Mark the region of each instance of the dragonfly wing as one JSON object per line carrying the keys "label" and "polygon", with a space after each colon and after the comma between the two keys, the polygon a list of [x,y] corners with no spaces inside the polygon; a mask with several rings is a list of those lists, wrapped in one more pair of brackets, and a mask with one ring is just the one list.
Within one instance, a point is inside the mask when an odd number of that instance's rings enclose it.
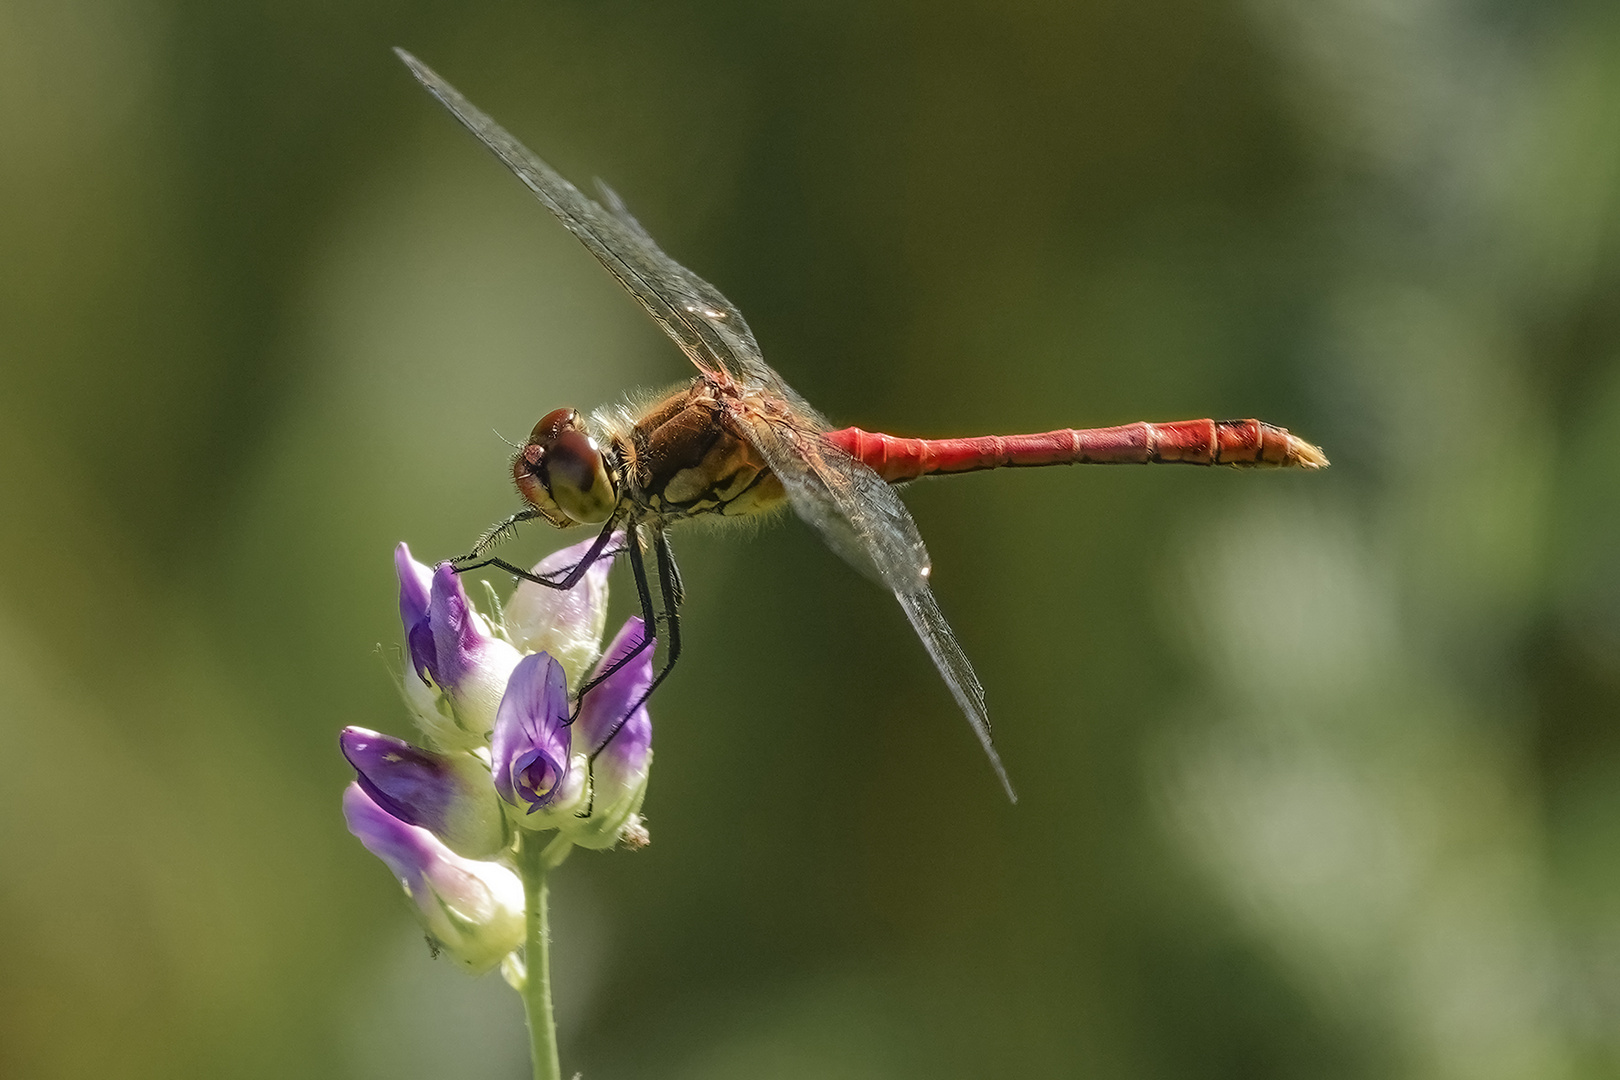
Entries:
{"label": "dragonfly wing", "polygon": [[603,187],[606,207],[586,196],[432,70],[402,49],[395,51],[419,81],[530,190],[648,312],[654,320],[704,374],[719,378],[724,376],[774,392],[781,380],[760,358],[759,348],[741,313],[717,289],[666,255],[611,191]]}
{"label": "dragonfly wing", "polygon": [[930,588],[925,586],[919,590],[894,594],[961,709],[968,719],[1009,799],[1016,804],[1017,797],[994,745],[983,690],[970,664],[938,606]]}
{"label": "dragonfly wing", "polygon": [[982,686],[937,604],[928,582],[930,564],[926,547],[912,517],[895,490],[866,465],[811,432],[790,423],[756,416],[748,421],[752,441],[780,479],[796,512],[814,527],[833,550],[852,565],[892,591],[982,745],[1009,798],[1016,803],[1016,796],[995,747]]}
{"label": "dragonfly wing", "polygon": [[601,185],[604,206],[586,196],[425,65],[403,50],[395,50],[416,78],[536,196],[646,310],[700,371],[722,382],[731,381],[743,402],[754,399],[760,408],[740,410],[737,417],[783,484],[798,514],[814,526],[841,557],[893,591],[983,745],[1010,798],[1014,794],[991,741],[982,688],[938,608],[927,582],[928,554],[909,512],[892,489],[869,468],[819,437],[829,425],[764,360],[743,315],[719,290],[664,254],[615,193]]}
{"label": "dragonfly wing", "polygon": [[816,529],[837,554],[872,580],[899,593],[927,587],[930,570],[929,554],[912,517],[894,490],[867,466],[796,422],[780,421],[754,414],[745,420],[750,438],[782,483],[796,512]]}

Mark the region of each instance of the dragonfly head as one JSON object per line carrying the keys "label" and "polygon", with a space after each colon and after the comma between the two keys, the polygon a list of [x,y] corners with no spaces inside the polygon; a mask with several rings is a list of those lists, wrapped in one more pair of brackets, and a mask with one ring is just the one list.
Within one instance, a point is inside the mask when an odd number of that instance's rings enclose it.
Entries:
{"label": "dragonfly head", "polygon": [[618,494],[602,451],[586,431],[575,409],[558,409],[544,416],[533,430],[528,441],[513,460],[513,476],[521,496],[553,524],[561,528],[607,521],[618,503]]}

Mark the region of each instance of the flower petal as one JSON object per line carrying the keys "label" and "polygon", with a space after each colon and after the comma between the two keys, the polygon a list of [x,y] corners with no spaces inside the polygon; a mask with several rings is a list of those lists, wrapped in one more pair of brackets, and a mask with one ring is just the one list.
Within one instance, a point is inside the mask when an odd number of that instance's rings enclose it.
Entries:
{"label": "flower petal", "polygon": [[467,969],[476,973],[489,970],[522,944],[525,928],[525,904],[521,881],[511,870],[499,864],[462,858],[443,845],[428,830],[407,824],[384,810],[355,782],[343,792],[343,809],[350,832],[389,866],[416,907],[417,916],[431,937]]}
{"label": "flower petal", "polygon": [[433,572],[412,557],[407,544],[402,542],[395,548],[394,559],[399,586],[399,608],[406,641],[410,669],[417,677],[416,681],[424,684],[437,680],[437,664],[433,638],[428,620]]}
{"label": "flower petal", "polygon": [[[642,838],[637,846],[645,845],[645,830],[637,816],[645,795],[650,770],[652,727],[649,712],[642,699],[652,682],[655,639],[585,695],[576,724],[581,739],[595,754],[591,767],[592,791],[589,816],[563,823],[562,830],[580,847],[603,848],[630,841],[632,832]],[[599,662],[593,678],[636,650],[646,635],[642,619],[629,618]]]}
{"label": "flower petal", "polygon": [[439,667],[434,636],[429,620],[424,619],[408,629],[406,637],[411,669],[418,681],[426,685],[439,685]]}
{"label": "flower petal", "polygon": [[564,787],[570,767],[569,707],[565,677],[560,664],[544,652],[525,657],[516,665],[497,712],[491,745],[492,771],[497,794],[510,805],[529,814],[553,802]]}
{"label": "flower petal", "polygon": [[[622,729],[615,736],[612,729],[623,721],[628,726],[627,714],[644,696],[652,682],[656,641],[654,637],[636,655],[585,694],[576,723],[582,743],[593,753],[601,750],[605,740],[612,736],[612,749],[620,750],[619,743],[630,735]],[[626,622],[592,671],[591,678],[596,678],[641,646],[646,636],[644,622],[639,616],[631,616]],[[650,727],[646,737],[650,742]]]}
{"label": "flower petal", "polygon": [[419,673],[425,672],[436,693],[416,694],[407,679],[407,698],[436,745],[444,749],[467,750],[483,747],[494,724],[497,706],[520,655],[510,644],[491,633],[483,617],[473,608],[453,567],[445,562],[433,574],[427,619],[410,634],[412,661]]}
{"label": "flower petal", "polygon": [[409,893],[420,891],[425,865],[436,855],[434,838],[427,830],[412,826],[396,817],[379,804],[356,782],[346,788],[343,797],[343,810],[349,830],[370,851],[387,864]]}
{"label": "flower petal", "polygon": [[402,542],[397,545],[394,555],[395,566],[399,584],[399,605],[402,622],[407,635],[413,627],[426,618],[428,610],[432,577],[432,571],[425,565],[416,561],[412,556],[406,543]]}
{"label": "flower petal", "polygon": [[432,577],[429,620],[438,661],[434,677],[437,682],[448,689],[456,685],[477,665],[480,651],[491,635],[485,632],[482,620],[473,608],[457,573],[452,565],[448,562],[439,564]]}
{"label": "flower petal", "polygon": [[359,785],[374,802],[401,821],[428,829],[458,855],[474,858],[491,856],[505,844],[504,819],[485,764],[470,754],[443,754],[417,748],[403,740],[357,727],[348,727],[339,735],[342,751],[357,773]]}
{"label": "flower petal", "polygon": [[[612,555],[598,558],[570,590],[551,589],[528,581],[520,581],[503,614],[507,637],[522,653],[546,651],[560,662],[571,683],[577,683],[599,650],[606,617],[608,594],[607,578],[613,562]],[[596,538],[591,538],[547,556],[533,567],[532,573],[541,575],[572,568],[586,555]],[[610,539],[608,550],[616,550],[623,542],[623,533],[617,533]]]}

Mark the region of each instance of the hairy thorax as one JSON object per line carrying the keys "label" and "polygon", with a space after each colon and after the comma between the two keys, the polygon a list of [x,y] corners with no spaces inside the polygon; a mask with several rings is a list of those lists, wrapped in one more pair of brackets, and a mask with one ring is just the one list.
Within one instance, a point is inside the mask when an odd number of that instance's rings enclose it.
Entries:
{"label": "hairy thorax", "polygon": [[625,491],[634,502],[649,513],[670,520],[707,515],[737,518],[768,511],[781,504],[786,496],[780,482],[745,436],[714,385],[701,378],[643,412],[634,426],[611,435],[611,444],[619,462]]}

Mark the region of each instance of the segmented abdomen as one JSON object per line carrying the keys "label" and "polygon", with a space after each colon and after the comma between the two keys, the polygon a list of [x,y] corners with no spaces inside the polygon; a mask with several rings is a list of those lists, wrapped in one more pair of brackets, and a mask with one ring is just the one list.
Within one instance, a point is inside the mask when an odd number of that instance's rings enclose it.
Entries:
{"label": "segmented abdomen", "polygon": [[1143,422],[1107,428],[1061,430],[1035,434],[942,439],[911,439],[870,432],[853,427],[825,433],[823,437],[865,463],[887,481],[896,482],[928,475],[1010,467],[1029,467],[1064,464],[1134,464],[1177,463],[1210,466],[1322,468],[1329,462],[1320,449],[1279,427],[1253,419],[1215,421],[1201,419],[1158,424]]}

